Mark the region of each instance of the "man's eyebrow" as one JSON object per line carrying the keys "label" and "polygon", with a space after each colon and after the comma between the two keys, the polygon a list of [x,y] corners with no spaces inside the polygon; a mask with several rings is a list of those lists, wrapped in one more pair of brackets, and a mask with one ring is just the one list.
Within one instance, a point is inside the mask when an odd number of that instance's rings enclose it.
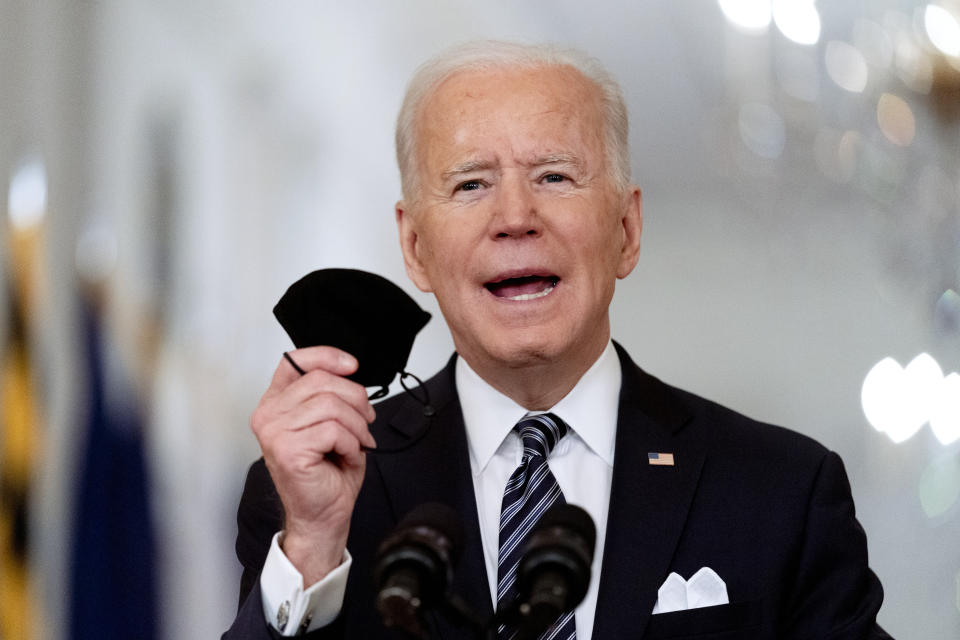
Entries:
{"label": "man's eyebrow", "polygon": [[[494,162],[487,160],[476,159],[466,161],[456,164],[441,174],[441,178],[445,181],[475,171],[489,170],[495,166]],[[525,164],[530,167],[534,167],[558,164],[567,164],[582,170],[584,162],[576,155],[564,153],[554,153],[535,157]]]}
{"label": "man's eyebrow", "polygon": [[556,153],[536,157],[530,162],[530,166],[540,166],[554,164],[567,164],[572,165],[578,168],[582,168],[583,162],[578,156],[564,153]]}
{"label": "man's eyebrow", "polygon": [[445,180],[467,173],[474,171],[491,169],[494,164],[489,161],[485,160],[469,160],[455,165],[441,174],[442,179]]}

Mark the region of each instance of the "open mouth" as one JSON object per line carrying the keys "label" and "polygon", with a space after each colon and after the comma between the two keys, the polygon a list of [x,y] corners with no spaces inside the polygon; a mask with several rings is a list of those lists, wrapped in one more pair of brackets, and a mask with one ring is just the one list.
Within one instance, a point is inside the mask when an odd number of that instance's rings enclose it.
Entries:
{"label": "open mouth", "polygon": [[507,278],[500,281],[487,283],[484,285],[491,293],[497,297],[515,301],[522,301],[538,299],[549,295],[559,282],[559,277],[553,276],[531,275],[527,276]]}

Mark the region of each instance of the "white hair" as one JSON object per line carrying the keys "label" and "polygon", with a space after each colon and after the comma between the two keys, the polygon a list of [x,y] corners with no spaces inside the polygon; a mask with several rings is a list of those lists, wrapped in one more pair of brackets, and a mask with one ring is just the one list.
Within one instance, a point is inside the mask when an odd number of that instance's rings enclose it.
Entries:
{"label": "white hair", "polygon": [[543,44],[525,44],[490,40],[471,42],[453,47],[424,62],[415,72],[408,85],[397,120],[395,137],[397,158],[404,197],[413,200],[419,188],[415,161],[419,116],[430,97],[445,80],[460,72],[500,69],[525,69],[541,67],[572,67],[596,86],[600,93],[602,133],[609,175],[615,186],[623,192],[629,185],[631,175],[628,136],[629,130],[627,110],[620,85],[598,60],[580,51]]}

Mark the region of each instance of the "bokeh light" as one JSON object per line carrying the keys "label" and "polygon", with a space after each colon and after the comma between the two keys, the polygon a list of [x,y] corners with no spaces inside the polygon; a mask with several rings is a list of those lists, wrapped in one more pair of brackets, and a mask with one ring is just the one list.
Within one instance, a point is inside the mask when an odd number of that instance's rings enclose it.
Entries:
{"label": "bokeh light", "polygon": [[912,110],[905,100],[891,93],[883,93],[879,99],[877,110],[877,121],[882,132],[889,141],[899,146],[908,146],[913,142],[915,135],[916,122]]}
{"label": "bokeh light", "polygon": [[774,0],[772,6],[772,17],[777,27],[785,37],[794,42],[803,45],[812,45],[817,43],[820,37],[821,25],[820,17],[813,0]]}
{"label": "bokeh light", "polygon": [[893,60],[894,49],[892,40],[884,28],[879,24],[871,20],[861,18],[856,21],[853,28],[853,45],[862,53],[868,64],[881,69],[889,68]]}
{"label": "bokeh light", "polygon": [[934,310],[934,324],[937,331],[942,334],[948,335],[960,333],[960,295],[952,289],[949,289],[941,295],[936,304]]}
{"label": "bokeh light", "polygon": [[901,80],[912,90],[918,93],[925,94],[929,93],[933,80],[933,67],[927,55],[910,34],[906,33],[900,33],[896,40],[895,55],[896,71]]}
{"label": "bokeh light", "polygon": [[857,131],[846,131],[842,132],[826,128],[819,131],[814,141],[814,155],[817,166],[823,175],[831,180],[840,184],[849,183],[855,176],[862,147],[862,137]]}
{"label": "bokeh light", "polygon": [[918,490],[921,506],[927,517],[934,518],[943,515],[955,504],[960,496],[960,459],[952,454],[948,454],[932,461],[924,470],[920,478]]}
{"label": "bokeh light", "polygon": [[862,53],[849,43],[834,40],[827,44],[825,54],[825,63],[828,75],[838,86],[850,92],[859,93],[863,91],[866,86],[868,78],[868,66]]}
{"label": "bokeh light", "polygon": [[47,179],[45,167],[42,161],[39,157],[32,156],[27,158],[16,167],[11,177],[8,195],[8,213],[11,224],[17,229],[25,229],[34,226],[40,222],[46,212],[47,202]]}
{"label": "bokeh light", "polygon": [[960,22],[952,13],[942,6],[935,4],[928,4],[924,12],[924,26],[926,33],[932,44],[944,54],[956,57],[960,56]]}
{"label": "bokeh light", "polygon": [[717,0],[724,15],[729,22],[740,30],[748,32],[761,32],[767,29],[771,20],[771,11],[770,0]]}
{"label": "bokeh light", "polygon": [[941,367],[933,357],[926,353],[921,353],[904,368],[893,358],[887,357],[876,364],[865,377],[861,392],[862,408],[869,423],[877,430],[886,434],[896,444],[911,438],[928,420],[936,437],[942,444],[947,445],[960,438],[960,374],[954,373],[944,377]]}
{"label": "bokeh light", "polygon": [[954,372],[942,379],[933,396],[930,419],[930,425],[934,434],[942,444],[948,445],[960,439],[960,374]]}
{"label": "bokeh light", "polygon": [[881,432],[889,432],[895,430],[901,421],[900,410],[902,403],[899,396],[904,388],[904,371],[900,364],[888,356],[876,364],[869,372],[865,378],[861,393],[862,406],[868,422],[877,430]]}
{"label": "bokeh light", "polygon": [[780,156],[784,149],[786,132],[783,119],[772,107],[763,103],[746,103],[740,107],[738,121],[741,138],[747,148],[760,157],[772,159]]}
{"label": "bokeh light", "polygon": [[929,419],[935,399],[943,379],[943,371],[935,359],[927,353],[920,353],[905,367],[906,389],[904,414],[906,421],[902,428],[903,433],[909,433],[908,437],[917,431]]}

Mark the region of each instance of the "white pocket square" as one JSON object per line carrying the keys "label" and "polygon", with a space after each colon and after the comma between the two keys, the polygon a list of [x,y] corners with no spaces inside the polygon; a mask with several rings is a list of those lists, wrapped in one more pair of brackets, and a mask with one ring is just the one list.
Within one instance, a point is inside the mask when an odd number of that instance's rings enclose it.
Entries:
{"label": "white pocket square", "polygon": [[689,580],[685,580],[676,573],[671,573],[658,591],[658,598],[652,613],[657,614],[725,604],[729,603],[725,582],[711,568],[703,567],[694,574]]}

